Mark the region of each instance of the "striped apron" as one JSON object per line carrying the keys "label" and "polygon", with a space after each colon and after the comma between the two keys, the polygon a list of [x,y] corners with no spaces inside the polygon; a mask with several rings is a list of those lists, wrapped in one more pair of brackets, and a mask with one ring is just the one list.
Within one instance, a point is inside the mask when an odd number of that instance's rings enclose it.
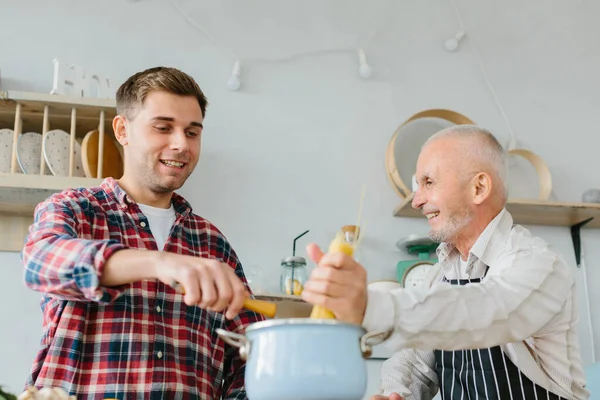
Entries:
{"label": "striped apron", "polygon": [[[491,348],[451,351],[435,350],[435,368],[439,381],[442,400],[475,400],[479,399],[494,400],[535,400],[540,399],[562,400],[562,398],[538,385],[521,373],[519,369],[503,352],[499,345]],[[447,280],[444,276],[444,281],[456,285],[479,283],[481,278],[473,279]]]}

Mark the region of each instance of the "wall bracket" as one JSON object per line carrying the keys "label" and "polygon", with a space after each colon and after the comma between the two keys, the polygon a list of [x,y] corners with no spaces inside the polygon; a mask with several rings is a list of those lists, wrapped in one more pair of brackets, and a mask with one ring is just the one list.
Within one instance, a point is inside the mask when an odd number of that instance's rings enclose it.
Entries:
{"label": "wall bracket", "polygon": [[587,219],[576,224],[571,226],[571,233],[575,254],[577,267],[579,267],[581,262],[581,247],[580,230],[584,225],[593,220],[593,216]]}

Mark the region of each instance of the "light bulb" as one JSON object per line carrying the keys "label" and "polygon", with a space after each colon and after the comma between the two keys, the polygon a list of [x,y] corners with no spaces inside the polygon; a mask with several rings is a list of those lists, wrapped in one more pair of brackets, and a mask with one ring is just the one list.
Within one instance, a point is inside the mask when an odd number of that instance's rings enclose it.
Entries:
{"label": "light bulb", "polygon": [[363,79],[367,79],[371,77],[372,75],[373,70],[372,69],[368,64],[363,64],[359,66],[359,74]]}
{"label": "light bulb", "polygon": [[227,82],[227,88],[232,91],[236,91],[240,89],[241,85],[241,82],[239,78],[241,70],[241,68],[239,60],[234,64],[234,67],[232,73]]}
{"label": "light bulb", "polygon": [[459,44],[464,37],[465,36],[465,32],[463,31],[459,31],[455,36],[455,37],[450,38],[445,41],[444,46],[447,51],[452,52],[456,51],[458,48]]}
{"label": "light bulb", "polygon": [[457,50],[458,46],[458,42],[455,38],[451,38],[445,41],[445,47],[447,51],[453,52]]}
{"label": "light bulb", "polygon": [[362,48],[358,50],[359,66],[359,74],[363,79],[367,79],[371,77],[373,72],[372,68],[369,66],[366,60],[366,56]]}
{"label": "light bulb", "polygon": [[241,85],[241,83],[238,77],[234,75],[233,75],[228,79],[227,84],[227,88],[232,91],[236,91],[240,89]]}

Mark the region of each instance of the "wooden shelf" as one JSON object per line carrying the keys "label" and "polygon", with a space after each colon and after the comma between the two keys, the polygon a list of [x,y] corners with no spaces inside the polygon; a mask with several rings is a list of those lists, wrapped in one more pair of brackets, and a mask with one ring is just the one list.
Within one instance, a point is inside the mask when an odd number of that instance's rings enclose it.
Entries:
{"label": "wooden shelf", "polygon": [[297,302],[301,302],[304,303],[304,300],[299,296],[294,296],[282,294],[274,294],[268,293],[270,294],[256,294],[255,297],[256,299],[261,300],[276,302],[287,301]]}
{"label": "wooden shelf", "polygon": [[[115,100],[109,99],[81,98],[79,97],[15,91],[0,91],[0,129],[7,128],[14,130],[15,139],[25,132],[34,132],[45,135],[48,130],[60,129],[71,134],[72,142],[79,141],[90,131],[97,129],[104,132],[109,138],[113,137],[112,121],[116,113]],[[53,194],[65,189],[97,186],[103,181],[99,179],[65,176],[46,175],[44,171],[34,175],[21,173],[17,165],[16,151],[17,151],[16,141],[13,140],[11,173],[0,173],[0,251],[21,251],[29,228],[33,221],[33,213],[36,206]],[[65,156],[70,158],[74,164],[73,154],[69,153]],[[68,175],[73,175],[73,163]]]}
{"label": "wooden shelf", "polygon": [[276,303],[277,305],[277,310],[275,318],[279,319],[282,318],[309,318],[311,314],[313,307],[312,305],[302,300],[300,296],[291,296],[283,294],[273,293],[264,293],[255,295],[256,300],[263,300]]}
{"label": "wooden shelf", "polygon": [[[570,227],[591,217],[595,218],[582,228],[600,228],[600,204],[592,203],[579,203],[557,202],[523,199],[509,199],[507,203],[506,208],[511,214],[515,223],[519,224],[528,225],[561,226]],[[413,209],[411,205],[413,194],[410,194],[394,211],[394,216],[399,217],[424,218],[420,211]]]}
{"label": "wooden shelf", "polygon": [[37,205],[51,195],[68,188],[87,187],[96,186],[101,183],[102,179],[78,178],[17,174],[10,174],[0,173],[0,251],[21,251],[29,228],[33,221],[33,212]]}
{"label": "wooden shelf", "polygon": [[87,187],[96,186],[102,182],[102,179],[84,178],[73,178],[48,175],[44,176],[36,175],[0,173],[0,214],[21,215],[32,217],[34,208],[37,204],[53,194],[68,188]]}
{"label": "wooden shelf", "polygon": [[112,133],[112,121],[116,114],[116,100],[108,99],[80,98],[68,96],[16,91],[0,91],[0,129],[5,128],[13,129],[15,122],[14,111],[17,103],[21,104],[21,118],[23,122],[22,132],[32,131],[41,133],[45,106],[49,108],[50,129],[62,129],[69,133],[71,124],[71,112],[74,107],[77,111],[77,118],[76,127],[77,135],[81,137],[91,130],[98,129],[99,112],[104,111],[105,115],[105,133]]}

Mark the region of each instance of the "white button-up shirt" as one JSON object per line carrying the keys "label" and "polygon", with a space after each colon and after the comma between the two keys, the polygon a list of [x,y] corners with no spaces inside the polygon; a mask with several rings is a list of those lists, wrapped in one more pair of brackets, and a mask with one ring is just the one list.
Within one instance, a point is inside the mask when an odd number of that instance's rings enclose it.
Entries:
{"label": "white button-up shirt", "polygon": [[[513,218],[504,208],[488,225],[471,249],[466,265],[461,267],[460,254],[454,246],[443,242],[437,249],[438,263],[431,268],[422,288],[399,289],[388,292],[368,291],[369,298],[363,325],[369,331],[394,330],[386,343],[389,348],[399,351],[384,363],[382,370],[382,394],[397,392],[409,399],[431,399],[438,390],[438,381],[434,368],[434,350],[449,350],[487,348],[500,345],[503,351],[511,360],[531,381],[564,398],[580,400],[589,398],[589,393],[585,388],[585,377],[582,367],[577,329],[577,316],[574,279],[569,266],[547,243],[519,225],[513,226]],[[481,283],[456,287],[442,281],[444,276],[448,279],[470,279],[483,277],[488,266],[489,270]]]}

